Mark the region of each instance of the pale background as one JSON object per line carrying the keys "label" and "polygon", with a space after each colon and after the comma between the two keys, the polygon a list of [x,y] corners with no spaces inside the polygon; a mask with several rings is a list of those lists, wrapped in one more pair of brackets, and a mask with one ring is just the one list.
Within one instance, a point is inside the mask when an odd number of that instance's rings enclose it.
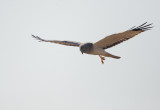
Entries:
{"label": "pale background", "polygon": [[[160,110],[160,0],[0,0],[0,55],[0,110]],[[37,41],[31,37],[31,34],[37,35],[45,39],[66,40],[85,42],[95,42],[108,35],[124,31],[135,25],[140,25],[147,21],[154,24],[153,30],[142,33],[134,38],[106,51],[122,57],[120,60],[108,58],[106,58],[104,66],[101,63],[99,57],[80,53],[79,48],[47,43],[42,43]]]}

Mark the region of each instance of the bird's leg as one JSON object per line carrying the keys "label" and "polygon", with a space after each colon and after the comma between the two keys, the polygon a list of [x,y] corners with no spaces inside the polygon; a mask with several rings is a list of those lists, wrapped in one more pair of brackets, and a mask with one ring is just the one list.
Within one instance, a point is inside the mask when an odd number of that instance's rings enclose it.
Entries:
{"label": "bird's leg", "polygon": [[99,56],[101,59],[102,64],[104,64],[104,62],[105,58],[100,55]]}

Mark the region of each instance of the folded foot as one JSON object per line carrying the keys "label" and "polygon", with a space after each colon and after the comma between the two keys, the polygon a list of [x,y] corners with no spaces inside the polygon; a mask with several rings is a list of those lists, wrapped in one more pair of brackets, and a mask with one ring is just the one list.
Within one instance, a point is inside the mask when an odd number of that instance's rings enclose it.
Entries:
{"label": "folded foot", "polygon": [[104,64],[104,62],[105,58],[99,55],[99,56],[101,59],[102,64]]}

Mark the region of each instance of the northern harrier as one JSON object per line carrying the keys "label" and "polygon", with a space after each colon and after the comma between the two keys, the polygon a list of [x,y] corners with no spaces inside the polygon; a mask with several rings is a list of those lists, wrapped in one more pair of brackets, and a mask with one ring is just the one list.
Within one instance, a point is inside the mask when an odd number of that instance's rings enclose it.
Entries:
{"label": "northern harrier", "polygon": [[56,43],[69,46],[74,46],[79,47],[79,48],[82,53],[83,55],[83,53],[95,55],[99,55],[99,56],[101,59],[102,64],[103,64],[105,59],[104,57],[111,57],[117,59],[121,58],[118,56],[113,55],[105,51],[105,49],[107,49],[121,43],[122,42],[127,40],[135,36],[140,33],[151,29],[152,28],[151,25],[153,24],[147,24],[147,22],[146,22],[141,25],[137,27],[135,27],[135,26],[128,30],[127,31],[116,34],[111,35],[106,37],[99,41],[95,43],[84,43],[69,41],[50,40],[46,40],[41,38],[37,36],[31,35],[35,38],[40,41],[48,42],[52,43]]}

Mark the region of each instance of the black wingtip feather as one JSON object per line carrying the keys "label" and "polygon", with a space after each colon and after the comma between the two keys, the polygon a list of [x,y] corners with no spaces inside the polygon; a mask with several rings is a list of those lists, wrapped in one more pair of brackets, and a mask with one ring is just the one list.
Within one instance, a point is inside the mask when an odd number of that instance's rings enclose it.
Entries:
{"label": "black wingtip feather", "polygon": [[[129,30],[136,31],[146,31],[151,29],[152,28],[154,27],[150,26],[154,23],[149,24],[148,25],[146,21],[145,23],[144,23],[141,25],[137,27],[133,27]],[[147,24],[147,25],[146,26],[146,24]]]}
{"label": "black wingtip feather", "polygon": [[40,41],[38,42],[47,41],[37,36],[33,35],[31,35],[32,37],[38,40]]}

